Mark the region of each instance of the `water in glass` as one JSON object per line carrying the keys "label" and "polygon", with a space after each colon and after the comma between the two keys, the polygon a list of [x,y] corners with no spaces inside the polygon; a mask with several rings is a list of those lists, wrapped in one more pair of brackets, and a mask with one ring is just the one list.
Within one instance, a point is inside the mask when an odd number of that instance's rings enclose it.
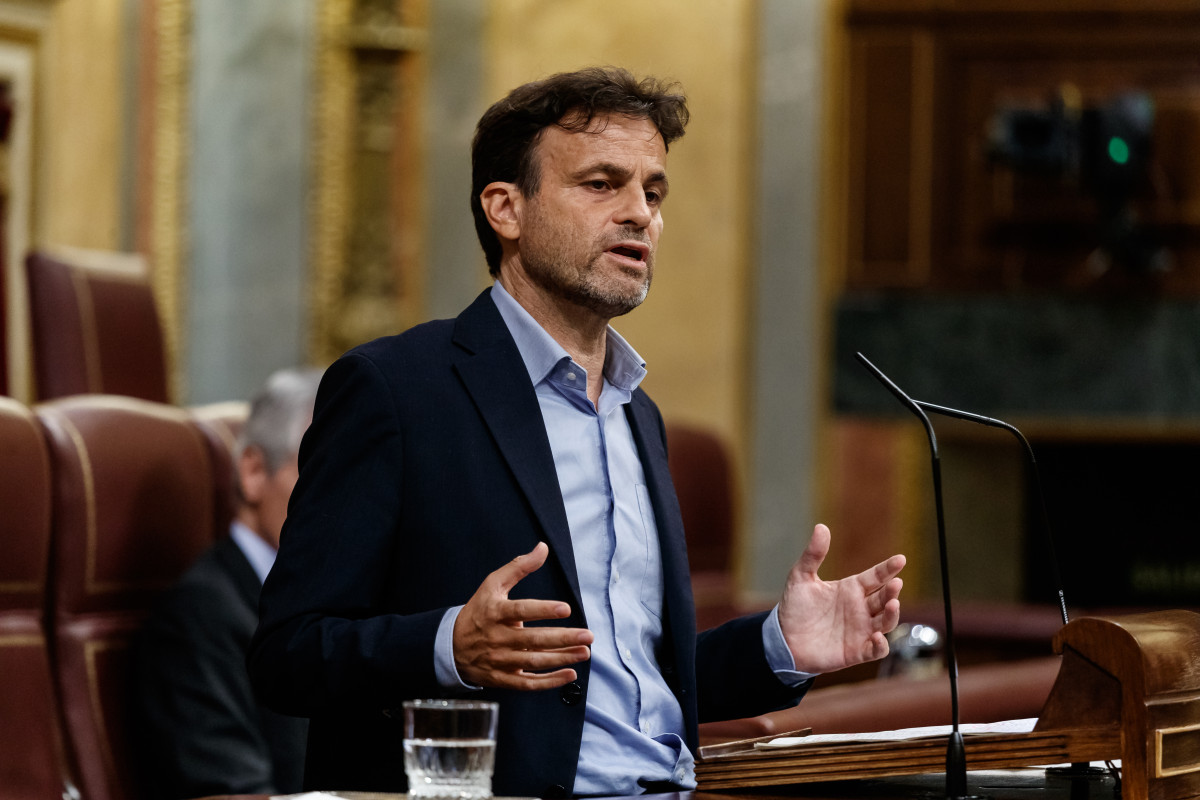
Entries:
{"label": "water in glass", "polygon": [[494,764],[495,741],[486,739],[416,739],[404,741],[405,767],[409,782],[409,796],[424,798],[450,798],[456,800],[478,800],[491,797],[491,780]]}

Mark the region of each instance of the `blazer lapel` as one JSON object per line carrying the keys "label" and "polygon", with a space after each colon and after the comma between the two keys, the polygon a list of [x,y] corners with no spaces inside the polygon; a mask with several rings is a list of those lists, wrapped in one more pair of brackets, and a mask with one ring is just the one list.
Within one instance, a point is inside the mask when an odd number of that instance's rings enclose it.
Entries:
{"label": "blazer lapel", "polygon": [[472,398],[542,527],[553,558],[557,559],[566,576],[578,608],[583,607],[568,523],[560,492],[553,457],[535,392],[519,352],[490,296],[490,288],[459,316],[455,329],[454,342],[467,352],[454,366]]}
{"label": "blazer lapel", "polygon": [[664,584],[666,611],[673,630],[682,631],[694,625],[694,613],[681,512],[669,472],[663,431],[658,413],[645,393],[639,390],[634,393],[627,412],[634,438],[641,460],[655,514],[663,562]]}
{"label": "blazer lapel", "polygon": [[684,716],[686,741],[693,749],[697,743],[698,712],[695,694],[695,665],[696,645],[695,614],[681,513],[669,472],[664,431],[659,413],[644,392],[639,389],[634,393],[627,412],[636,445],[640,454],[658,529],[663,565],[664,587],[664,629],[673,658],[663,662],[664,672],[678,699]]}
{"label": "blazer lapel", "polygon": [[214,547],[214,553],[216,558],[230,576],[245,604],[251,608],[257,608],[261,585],[256,573],[238,545],[230,536],[226,535],[218,540]]}

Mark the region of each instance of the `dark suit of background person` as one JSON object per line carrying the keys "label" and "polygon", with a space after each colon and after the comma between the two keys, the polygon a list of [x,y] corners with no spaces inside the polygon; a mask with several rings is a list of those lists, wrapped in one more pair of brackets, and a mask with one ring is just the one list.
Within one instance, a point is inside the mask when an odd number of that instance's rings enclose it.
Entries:
{"label": "dark suit of background person", "polygon": [[149,757],[143,762],[152,799],[185,798],[225,792],[297,792],[301,787],[308,720],[281,715],[257,705],[247,678],[243,677],[245,652],[257,623],[257,601],[262,584],[233,539],[225,537],[209,550],[170,592],[144,632],[138,676],[139,716]]}
{"label": "dark suit of background person", "polygon": [[[461,679],[482,687],[468,696],[500,702],[494,787],[496,795],[562,796],[574,788],[591,679],[601,680],[586,648],[596,628],[614,621],[609,607],[583,608],[579,575],[594,576],[601,564],[577,562],[572,537],[605,537],[603,529],[571,531],[546,421],[522,354],[489,289],[456,319],[433,322],[355,348],[331,366],[322,380],[277,563],[265,586],[248,663],[259,696],[278,711],[311,717],[305,788],[404,791],[400,706],[407,698],[451,696],[434,665],[438,630],[452,607],[463,606],[453,627],[453,661]],[[565,271],[589,272],[621,283],[622,302],[645,291],[661,220],[657,209],[666,191],[665,156],[667,140],[681,135],[687,112],[650,117],[645,108],[680,108],[682,98],[612,68],[565,74],[519,88],[485,114],[475,136],[473,206],[490,269],[513,298],[585,373],[589,403],[598,398],[612,314],[591,313],[563,283],[554,291],[520,279],[522,246],[533,264],[533,248]],[[797,701],[808,684],[786,685],[766,663],[763,614],[734,621],[697,636],[680,511],[668,472],[663,418],[643,391],[633,388],[624,413],[653,511],[662,566],[662,632],[652,659],[683,716],[677,733],[694,754],[699,721],[752,714]],[[897,620],[900,556],[854,578],[827,584],[814,575],[829,542],[823,528],[790,574],[779,616],[784,636],[799,634],[799,670],[822,671],[886,653],[885,633]],[[523,194],[511,177],[486,177],[490,164],[530,163],[512,152],[483,154],[491,143],[508,147],[513,119],[551,189]],[[495,211],[507,198],[526,205],[530,222],[519,236]],[[572,111],[615,97],[635,100],[630,111],[601,110],[570,127]],[[574,353],[572,331],[544,323],[536,300],[558,303],[559,318],[589,340]],[[613,774],[636,768],[613,762]],[[560,202],[561,190],[580,202]]]}
{"label": "dark suit of background person", "polygon": [[[301,790],[308,720],[276,713],[257,704],[245,667],[245,654],[257,623],[261,579],[233,535],[218,540],[165,596],[139,637],[136,650],[135,720],[147,757],[141,762],[148,798],[163,800],[227,793],[287,793]],[[264,560],[276,545],[294,474],[296,451],[302,431],[309,421],[319,372],[287,370],[274,374],[253,404],[238,458],[240,537]],[[284,451],[264,460],[264,448]],[[259,444],[265,426],[269,440]]]}

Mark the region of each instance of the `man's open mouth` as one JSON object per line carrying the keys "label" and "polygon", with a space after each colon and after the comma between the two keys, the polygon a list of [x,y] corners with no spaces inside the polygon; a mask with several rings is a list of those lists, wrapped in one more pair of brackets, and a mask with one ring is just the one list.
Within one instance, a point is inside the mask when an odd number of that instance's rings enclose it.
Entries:
{"label": "man's open mouth", "polygon": [[609,249],[610,252],[623,257],[638,261],[645,261],[650,249],[644,245],[636,244],[620,244]]}

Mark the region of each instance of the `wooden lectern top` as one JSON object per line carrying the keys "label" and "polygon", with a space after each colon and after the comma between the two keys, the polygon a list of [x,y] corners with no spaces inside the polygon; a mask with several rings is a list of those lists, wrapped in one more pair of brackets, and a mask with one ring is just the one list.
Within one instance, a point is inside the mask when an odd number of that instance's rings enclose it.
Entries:
{"label": "wooden lectern top", "polygon": [[[1200,796],[1200,614],[1181,609],[1115,617],[1086,617],[1070,622],[1054,637],[1054,650],[1064,657],[1056,682],[1032,732],[966,735],[967,769],[978,770],[1093,761],[1122,761],[1123,796],[1128,800],[1170,800]],[[700,791],[782,785],[844,779],[874,778],[940,772],[945,768],[946,736],[899,741],[801,745],[783,750],[701,748],[696,770]]]}

